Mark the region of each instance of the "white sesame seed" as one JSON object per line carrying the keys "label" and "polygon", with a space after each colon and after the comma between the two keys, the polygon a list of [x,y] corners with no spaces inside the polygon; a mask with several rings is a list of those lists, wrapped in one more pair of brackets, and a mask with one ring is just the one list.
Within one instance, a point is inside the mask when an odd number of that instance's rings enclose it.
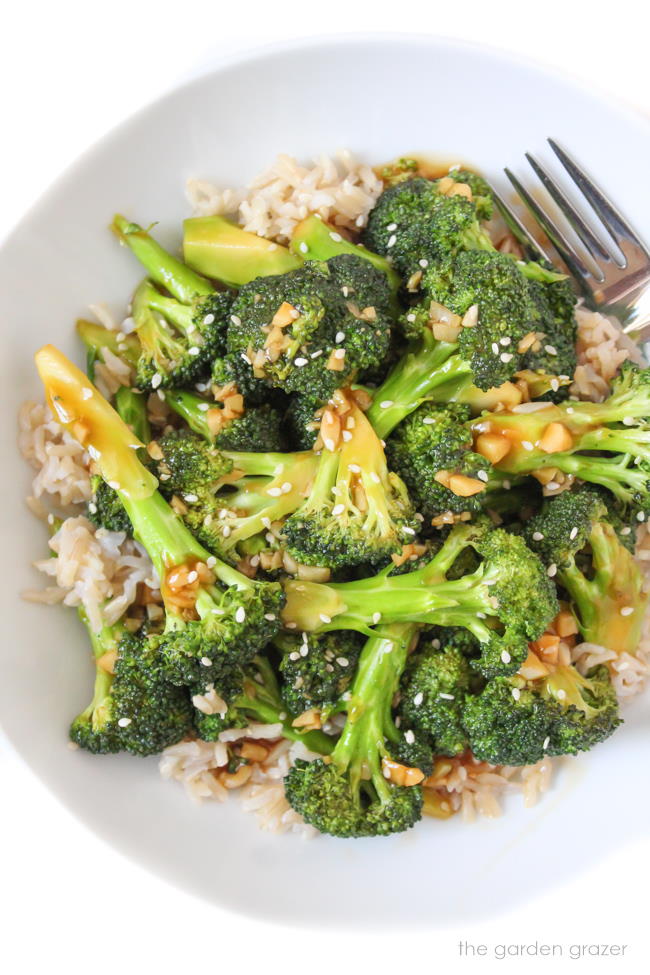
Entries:
{"label": "white sesame seed", "polygon": [[634,607],[630,606],[625,606],[620,609],[620,615],[624,617],[626,617],[630,615],[634,612]]}
{"label": "white sesame seed", "polygon": [[500,343],[503,346],[507,346],[511,344],[511,339],[509,336],[505,336],[499,339]]}
{"label": "white sesame seed", "polygon": [[210,568],[214,567],[216,565],[217,559],[213,556],[209,556],[206,560],[206,565]]}
{"label": "white sesame seed", "polygon": [[418,692],[414,697],[413,700],[413,704],[416,706],[420,706],[423,702],[423,700],[424,696],[422,692]]}
{"label": "white sesame seed", "polygon": [[511,657],[510,653],[506,650],[503,650],[501,654],[501,659],[503,663],[507,664],[511,662]]}
{"label": "white sesame seed", "polygon": [[261,522],[264,528],[269,529],[271,528],[271,522],[270,518],[266,517],[261,518]]}
{"label": "white sesame seed", "polygon": [[557,566],[554,562],[548,567],[547,571],[547,575],[552,578],[556,575],[557,571]]}
{"label": "white sesame seed", "polygon": [[301,242],[299,245],[299,249],[301,253],[306,254],[309,250],[308,246],[305,242]]}
{"label": "white sesame seed", "polygon": [[320,349],[316,351],[312,353],[311,353],[310,357],[311,359],[315,359],[319,357],[323,354],[323,351],[324,350]]}
{"label": "white sesame seed", "polygon": [[550,744],[550,736],[547,736],[544,741],[542,747],[545,752],[548,748]]}
{"label": "white sesame seed", "polygon": [[513,688],[512,691],[512,696],[516,702],[520,699],[521,692],[519,688]]}
{"label": "white sesame seed", "polygon": [[230,316],[231,323],[235,325],[236,326],[240,326],[241,324],[241,320],[238,316],[234,314]]}
{"label": "white sesame seed", "polygon": [[187,578],[187,582],[191,584],[192,583],[198,580],[198,572],[194,570],[193,570],[188,574]]}
{"label": "white sesame seed", "polygon": [[118,719],[117,723],[119,727],[127,727],[131,724],[132,720],[133,719],[126,717],[125,717]]}
{"label": "white sesame seed", "polygon": [[120,490],[120,486],[119,482],[115,481],[108,481],[108,486],[114,490],[118,491]]}
{"label": "white sesame seed", "polygon": [[189,503],[193,503],[198,501],[198,497],[196,494],[190,493],[185,495],[184,496],[184,500],[188,502]]}
{"label": "white sesame seed", "polygon": [[309,651],[309,647],[306,645],[301,646],[301,647],[299,652],[301,657],[303,657],[303,658],[307,656]]}
{"label": "white sesame seed", "polygon": [[571,529],[570,536],[570,540],[574,540],[577,536],[578,532],[578,528],[575,526]]}
{"label": "white sesame seed", "polygon": [[636,515],[636,517],[639,522],[643,522],[645,519],[645,514],[643,511],[639,511]]}
{"label": "white sesame seed", "polygon": [[498,355],[500,351],[499,346],[495,341],[491,346],[492,352],[496,355]]}
{"label": "white sesame seed", "polygon": [[296,629],[298,625],[294,622],[287,622],[284,624],[287,629]]}
{"label": "white sesame seed", "polygon": [[91,398],[93,394],[92,395],[92,390],[88,388],[83,388],[82,391],[82,399],[87,400]]}
{"label": "white sesame seed", "polygon": [[[88,510],[93,514],[97,512],[97,506],[94,502],[90,502],[88,505]],[[51,524],[53,523],[53,516],[49,514],[48,519],[48,523]]]}
{"label": "white sesame seed", "polygon": [[200,661],[200,662],[203,666],[208,667],[212,665],[212,660],[206,656],[203,656]]}
{"label": "white sesame seed", "polygon": [[151,385],[152,389],[157,389],[160,385],[162,381],[162,377],[159,373],[155,373],[151,380]]}
{"label": "white sesame seed", "polygon": [[407,314],[406,319],[408,322],[412,323],[416,321],[416,317],[417,317],[415,313],[409,313],[411,314]]}
{"label": "white sesame seed", "polygon": [[551,345],[545,345],[544,348],[547,353],[552,356],[553,356],[557,355],[557,351],[555,347]]}
{"label": "white sesame seed", "polygon": [[622,423],[627,426],[631,426],[635,425],[636,420],[632,417],[628,416],[623,418]]}
{"label": "white sesame seed", "polygon": [[343,286],[341,290],[342,290],[343,296],[347,298],[349,294],[349,289],[347,286]]}
{"label": "white sesame seed", "polygon": [[331,438],[325,438],[324,441],[325,448],[332,452],[335,450],[336,445],[333,439]]}
{"label": "white sesame seed", "polygon": [[546,486],[547,491],[551,492],[554,491],[558,490],[561,486],[559,482],[555,481],[550,481]]}
{"label": "white sesame seed", "polygon": [[246,353],[243,352],[240,354],[242,359],[248,364],[250,365],[251,361],[249,357]]}
{"label": "white sesame seed", "polygon": [[344,504],[339,503],[332,508],[332,516],[339,516],[344,512],[345,508]]}
{"label": "white sesame seed", "polygon": [[294,651],[289,654],[289,659],[292,661],[296,661],[300,659],[300,655],[298,651]]}
{"label": "white sesame seed", "polygon": [[393,233],[389,238],[387,242],[387,248],[393,247],[397,240],[397,238]]}
{"label": "white sesame seed", "polygon": [[340,331],[336,333],[335,340],[338,344],[344,341],[345,337],[345,333],[341,331]]}
{"label": "white sesame seed", "polygon": [[203,321],[204,324],[209,325],[215,322],[215,318],[214,314],[210,313],[209,313],[204,316]]}
{"label": "white sesame seed", "polygon": [[620,534],[624,536],[631,534],[632,530],[631,526],[626,526],[620,529]]}
{"label": "white sesame seed", "polygon": [[159,475],[159,480],[164,481],[166,481],[170,479],[171,475],[163,473]]}
{"label": "white sesame seed", "polygon": [[210,404],[208,403],[200,403],[198,406],[199,411],[203,412],[207,412],[210,408]]}
{"label": "white sesame seed", "polygon": [[246,612],[244,607],[239,607],[235,614],[235,621],[239,623],[243,623],[246,618]]}
{"label": "white sesame seed", "polygon": [[375,625],[379,623],[381,619],[381,613],[379,612],[375,612],[372,617],[372,623]]}
{"label": "white sesame seed", "polygon": [[539,541],[543,540],[544,536],[542,532],[537,531],[533,533],[532,537],[534,541]]}
{"label": "white sesame seed", "polygon": [[424,269],[428,267],[429,263],[427,259],[420,259],[418,263],[420,267]]}
{"label": "white sesame seed", "polygon": [[299,357],[294,360],[294,364],[298,367],[302,367],[306,365],[308,363],[308,359],[307,359],[303,357]]}
{"label": "white sesame seed", "polygon": [[405,741],[409,744],[414,744],[415,740],[415,736],[413,730],[407,730],[404,734]]}
{"label": "white sesame seed", "polygon": [[281,490],[283,494],[287,494],[291,492],[293,485],[289,482],[284,482],[281,486]]}
{"label": "white sesame seed", "polygon": [[196,356],[200,354],[200,350],[197,346],[193,346],[188,349],[188,353],[193,356]]}
{"label": "white sesame seed", "polygon": [[383,409],[387,409],[393,406],[394,405],[394,401],[390,400],[382,400],[379,405]]}
{"label": "white sesame seed", "polygon": [[395,223],[390,223],[386,228],[387,232],[392,232],[396,230],[397,228],[397,224]]}
{"label": "white sesame seed", "polygon": [[346,430],[342,432],[342,438],[345,442],[349,442],[352,438],[353,434],[349,431]]}
{"label": "white sesame seed", "polygon": [[334,350],[332,354],[335,359],[339,360],[345,358],[346,353],[345,349],[338,348]]}
{"label": "white sesame seed", "polygon": [[415,536],[416,532],[412,527],[408,526],[403,526],[403,530],[404,534],[411,536]]}
{"label": "white sesame seed", "polygon": [[436,418],[432,417],[424,417],[422,421],[424,425],[432,425],[436,423]]}
{"label": "white sesame seed", "polygon": [[434,649],[440,649],[441,647],[441,642],[438,638],[434,638],[431,642]]}
{"label": "white sesame seed", "polygon": [[481,619],[485,619],[486,618],[486,614],[485,613],[481,611],[477,611],[477,614],[476,612],[477,617]]}
{"label": "white sesame seed", "polygon": [[343,239],[341,235],[336,232],[330,232],[329,236],[334,242],[339,243],[337,242],[342,242]]}
{"label": "white sesame seed", "polygon": [[482,470],[477,472],[477,478],[482,481],[484,482],[488,482],[489,478],[487,471]]}
{"label": "white sesame seed", "polygon": [[274,497],[279,497],[282,493],[282,489],[279,487],[274,487],[267,489],[267,495]]}
{"label": "white sesame seed", "polygon": [[323,623],[327,624],[331,623],[331,617],[324,613],[322,613],[318,615],[320,619]]}
{"label": "white sesame seed", "polygon": [[503,363],[507,363],[511,361],[513,358],[513,354],[504,352],[500,354],[500,359]]}
{"label": "white sesame seed", "polygon": [[527,440],[521,442],[522,447],[527,451],[531,451],[535,448],[534,447],[533,443]]}
{"label": "white sesame seed", "polygon": [[222,534],[224,538],[226,538],[230,537],[231,533],[231,527],[228,525],[224,525],[222,528]]}
{"label": "white sesame seed", "polygon": [[349,666],[349,660],[346,658],[341,656],[336,658],[336,662],[340,667],[344,668]]}
{"label": "white sesame seed", "polygon": [[376,472],[372,471],[371,473],[370,471],[370,478],[373,482],[373,483],[377,484],[381,483],[381,480],[379,476]]}
{"label": "white sesame seed", "polygon": [[444,693],[440,693],[439,696],[440,699],[449,700],[454,700],[455,696],[451,694]]}
{"label": "white sesame seed", "polygon": [[573,414],[575,411],[573,407],[566,407],[566,413],[569,414]]}
{"label": "white sesame seed", "polygon": [[563,688],[559,688],[556,693],[557,697],[562,700],[566,698],[566,692]]}
{"label": "white sesame seed", "polygon": [[361,474],[361,468],[358,464],[352,463],[347,465],[350,472],[359,474],[360,472]]}

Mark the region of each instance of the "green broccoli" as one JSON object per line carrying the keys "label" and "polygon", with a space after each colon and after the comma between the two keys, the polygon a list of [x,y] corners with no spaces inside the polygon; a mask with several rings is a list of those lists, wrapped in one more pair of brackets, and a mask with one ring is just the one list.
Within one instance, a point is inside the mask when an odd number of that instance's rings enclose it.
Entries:
{"label": "green broccoli", "polygon": [[[255,452],[278,451],[282,449],[281,418],[280,413],[269,404],[245,408],[242,415],[229,418],[225,418],[223,409],[218,402],[210,401],[187,390],[166,390],[165,397],[167,404],[186,422],[190,429],[221,450],[231,450]],[[237,395],[236,388],[229,395]]]}
{"label": "green broccoli", "polygon": [[[336,228],[327,224],[318,214],[311,214],[295,226],[292,235],[291,250],[306,260],[328,262],[330,269],[335,268],[338,261],[341,268],[347,267],[353,274],[352,280],[348,281],[344,277],[338,283],[349,291],[344,295],[359,303],[359,290],[355,279],[361,268],[357,260],[345,261],[348,256],[362,258],[381,273],[383,280],[373,274],[368,276],[367,282],[370,287],[367,296],[369,300],[363,301],[362,308],[376,302],[376,292],[381,293],[386,287],[386,281],[394,294],[400,288],[400,279],[386,258],[374,253],[361,245],[355,244],[344,238]],[[390,304],[389,296],[386,304]]]}
{"label": "green broccoli", "polygon": [[172,684],[166,679],[157,656],[144,635],[128,632],[121,623],[105,626],[95,633],[85,612],[82,608],[79,615],[90,635],[96,670],[93,698],[89,705],[71,724],[70,739],[81,747],[95,754],[102,754],[126,751],[138,755],[152,755],[181,740],[191,730],[193,710],[187,691]]}
{"label": "green broccoli", "polygon": [[484,414],[471,425],[478,446],[484,434],[501,440],[507,452],[493,466],[510,475],[526,475],[550,467],[572,477],[605,487],[625,506],[639,509],[639,520],[643,520],[650,508],[650,370],[640,368],[628,362],[624,364],[618,377],[613,380],[611,394],[603,403],[575,402],[547,405],[533,411],[507,411]]}
{"label": "green broccoli", "polygon": [[299,637],[295,634],[283,633],[275,637],[274,644],[281,654],[279,669],[283,681],[282,696],[288,710],[296,715],[313,708],[327,714],[335,710],[342,694],[348,690],[355,672],[363,639],[360,635],[351,631],[341,631],[322,634],[304,634]]}
{"label": "green broccoli", "polygon": [[[369,638],[362,649],[357,672],[345,703],[347,719],[340,737],[328,760],[297,761],[285,779],[285,793],[290,804],[307,822],[325,833],[339,837],[383,836],[409,829],[421,818],[422,794],[418,784],[395,784],[390,777],[405,772],[404,781],[409,783],[408,770],[394,761],[392,755],[393,743],[401,738],[391,715],[391,705],[415,630],[412,624],[398,624],[381,630]],[[416,783],[424,777],[420,771],[411,780]]]}
{"label": "green broccoli", "polygon": [[51,409],[72,436],[80,436],[86,448],[92,450],[102,477],[117,491],[133,526],[135,538],[144,546],[159,576],[166,616],[163,634],[149,637],[149,642],[158,650],[167,679],[182,686],[215,683],[232,669],[245,664],[277,633],[284,597],[279,584],[253,581],[215,557],[198,542],[158,492],[156,478],[138,459],[134,434],[85,376],[54,347],[45,345],[35,356]]}
{"label": "green broccoli", "polygon": [[[248,365],[254,378],[264,379],[267,384],[289,393],[298,392],[318,396],[323,403],[335,390],[382,362],[389,345],[391,322],[382,309],[375,305],[361,308],[350,298],[346,298],[328,264],[307,263],[304,267],[286,274],[258,279],[242,287],[233,304],[227,339],[229,353],[238,354]],[[366,275],[371,273],[370,266],[360,258],[346,257],[347,262],[359,261]]]}
{"label": "green broccoli", "polygon": [[132,313],[141,347],[137,368],[137,381],[141,388],[154,388],[188,384],[208,373],[214,359],[225,352],[226,331],[232,300],[230,294],[217,292],[209,281],[194,272],[168,253],[141,227],[119,215],[114,218],[112,229],[142,263],[153,281],[167,290],[172,297],[164,295],[149,281],[143,282],[135,292],[132,304]]}
{"label": "green broccoli", "polygon": [[463,728],[462,719],[465,698],[470,689],[472,673],[467,659],[460,649],[446,645],[437,650],[431,642],[423,642],[409,659],[401,681],[399,710],[402,728],[411,728],[425,737],[434,754],[452,756],[462,753],[467,747],[467,737]]}
{"label": "green broccoli", "polygon": [[[553,583],[541,562],[527,547],[522,539],[501,529],[490,529],[485,523],[457,525],[427,564],[415,570],[395,575],[391,565],[375,576],[349,582],[315,583],[304,580],[284,582],[287,600],[283,613],[284,624],[308,632],[322,632],[332,629],[350,629],[367,634],[372,624],[410,621],[425,625],[464,627],[480,641],[482,655],[471,664],[487,677],[515,672],[528,655],[527,642],[538,638],[558,612],[558,604]],[[483,559],[476,569],[451,579],[448,573],[469,548]]]}
{"label": "green broccoli", "polygon": [[[643,622],[648,604],[648,596],[644,591],[642,574],[628,546],[633,533],[631,528],[618,526],[619,519],[604,491],[586,485],[573,491],[566,491],[554,498],[546,500],[540,513],[526,523],[525,532],[528,543],[548,565],[556,565],[557,581],[568,593],[583,639],[621,653],[634,654],[639,644]],[[621,529],[625,533],[621,538],[618,533]]]}
{"label": "green broccoli", "polygon": [[388,471],[383,446],[362,412],[350,398],[343,423],[342,440],[339,446],[328,438],[330,411],[323,413],[321,428],[324,447],[320,454],[316,476],[306,499],[284,523],[283,536],[290,555],[302,564],[325,566],[335,569],[351,565],[380,562],[401,549],[402,544],[413,539],[416,532],[414,517],[406,489],[400,478]]}
{"label": "green broccoli", "polygon": [[[262,656],[256,656],[251,663],[238,674],[232,674],[224,689],[228,700],[223,702],[225,710],[208,713],[197,708],[194,715],[196,729],[200,738],[207,741],[216,741],[221,732],[230,728],[243,728],[253,721],[271,725],[278,724],[282,725],[281,736],[289,740],[302,742],[309,750],[322,755],[330,754],[334,746],[334,739],[318,729],[303,730],[293,724],[294,715],[289,713],[281,695],[277,679],[268,659]],[[200,694],[204,697],[204,689],[200,688]]]}
{"label": "green broccoli", "polygon": [[603,666],[592,669],[585,678],[571,665],[561,665],[546,676],[533,681],[527,681],[519,675],[510,678],[496,677],[477,696],[467,696],[463,717],[463,723],[468,736],[471,750],[474,756],[493,765],[532,765],[546,756],[573,754],[586,750],[609,737],[620,723],[617,700],[607,668]]}
{"label": "green broccoli", "polygon": [[81,319],[76,321],[76,331],[86,350],[86,373],[94,383],[95,375],[95,368],[97,361],[104,361],[104,350],[107,349],[136,369],[140,353],[140,345],[137,335],[124,333],[106,328],[100,324]]}

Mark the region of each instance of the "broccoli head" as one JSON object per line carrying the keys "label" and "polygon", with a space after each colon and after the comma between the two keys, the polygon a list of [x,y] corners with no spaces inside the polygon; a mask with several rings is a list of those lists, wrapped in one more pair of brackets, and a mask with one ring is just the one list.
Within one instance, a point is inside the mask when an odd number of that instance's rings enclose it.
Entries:
{"label": "broccoli head", "polygon": [[452,646],[447,646],[437,649],[429,642],[423,642],[409,659],[400,684],[401,697],[399,711],[402,717],[402,727],[411,728],[425,736],[434,754],[452,756],[462,753],[467,747],[467,739],[462,723],[465,698],[470,689],[472,673],[467,659],[460,650]]}
{"label": "broccoli head", "polygon": [[302,636],[284,633],[275,637],[274,644],[282,654],[279,669],[283,681],[282,696],[288,710],[294,714],[300,714],[307,710],[314,708],[326,713],[335,708],[344,692],[348,690],[355,672],[363,639],[359,634],[349,631],[339,631],[319,635],[306,633]]}
{"label": "broccoli head", "polygon": [[358,668],[345,705],[347,721],[329,760],[297,761],[285,779],[285,793],[290,804],[307,822],[325,833],[340,837],[382,836],[408,829],[421,818],[422,794],[418,784],[424,777],[420,770],[408,768],[393,760],[392,745],[401,736],[391,716],[391,705],[415,630],[409,623],[386,628],[369,638],[361,652]]}

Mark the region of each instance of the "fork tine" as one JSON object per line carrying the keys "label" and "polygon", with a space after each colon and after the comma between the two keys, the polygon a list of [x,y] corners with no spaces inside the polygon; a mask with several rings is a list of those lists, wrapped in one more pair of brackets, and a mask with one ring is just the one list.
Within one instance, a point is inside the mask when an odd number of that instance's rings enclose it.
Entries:
{"label": "fork tine", "polygon": [[[646,247],[615,207],[604,194],[569,155],[558,144],[554,139],[549,138],[548,142],[557,157],[582,194],[583,194],[616,245],[620,247],[621,238],[629,240],[645,254],[650,257]],[[624,268],[628,262],[622,264],[617,260],[618,266]]]}
{"label": "fork tine", "polygon": [[508,227],[518,242],[538,260],[551,262],[549,257],[539,244],[533,237],[513,210],[509,207],[498,193],[491,187],[492,195],[496,204]]}
{"label": "fork tine", "polygon": [[526,158],[542,184],[565,217],[570,225],[593,258],[608,261],[612,260],[611,255],[607,252],[562,190],[537,160],[529,153],[525,153]]}
{"label": "fork tine", "polygon": [[572,274],[582,285],[590,290],[586,279],[591,273],[579,257],[573,250],[569,242],[564,235],[511,171],[507,167],[504,171],[514,188],[543,230]]}

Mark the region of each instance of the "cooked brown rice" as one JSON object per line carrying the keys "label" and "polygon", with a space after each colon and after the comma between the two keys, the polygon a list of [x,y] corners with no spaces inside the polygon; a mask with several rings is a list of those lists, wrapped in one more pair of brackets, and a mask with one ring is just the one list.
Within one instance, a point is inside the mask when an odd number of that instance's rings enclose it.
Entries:
{"label": "cooked brown rice", "polygon": [[[119,533],[96,530],[82,514],[90,497],[89,456],[53,419],[45,405],[30,402],[23,405],[19,418],[19,447],[36,472],[28,502],[39,518],[48,515],[48,503],[59,514],[69,515],[49,544],[58,557],[39,560],[35,566],[57,584],[23,594],[30,600],[84,607],[93,623],[116,621],[135,599],[136,589],[141,582],[156,593],[158,584],[152,564],[140,546]],[[383,186],[372,169],[344,150],[333,158],[321,156],[309,167],[284,154],[245,189],[220,189],[205,180],[191,179],[186,189],[195,214],[225,214],[235,217],[245,229],[285,243],[298,221],[314,211],[335,225],[352,230],[362,227]],[[287,805],[282,780],[297,757],[311,758],[303,745],[280,739],[281,725],[256,725],[222,732],[217,742],[185,741],[165,749],[160,760],[161,776],[181,782],[191,798],[224,801],[232,790],[224,785],[223,773],[228,761],[227,743],[243,740],[263,740],[271,748],[263,763],[254,763],[247,782],[237,790],[245,810],[254,812],[261,827],[278,832],[294,831],[310,837],[316,833]],[[500,798],[517,791],[529,807],[550,784],[554,762],[548,759],[526,768],[491,767],[470,760],[449,759],[449,770],[435,786],[440,796],[467,821],[476,815],[495,816],[501,813]],[[578,311],[578,364],[571,392],[581,399],[600,400],[607,395],[609,384],[624,359],[642,360],[638,349],[613,318],[579,307]],[[648,616],[638,653],[617,655],[603,647],[581,642],[572,650],[572,658],[583,671],[600,662],[609,664],[618,696],[624,703],[643,688],[650,673],[650,620]],[[132,381],[130,366],[118,357],[105,352],[105,362],[97,367],[98,385],[110,395],[123,383]],[[636,554],[650,590],[650,531],[642,525]],[[91,309],[105,327],[130,331],[133,323],[128,317],[119,324],[103,304]],[[161,397],[154,394],[149,399],[150,418],[159,426],[164,426],[169,411]],[[217,713],[224,702],[210,689],[196,704],[207,713]],[[510,249],[505,236],[500,247]]]}

